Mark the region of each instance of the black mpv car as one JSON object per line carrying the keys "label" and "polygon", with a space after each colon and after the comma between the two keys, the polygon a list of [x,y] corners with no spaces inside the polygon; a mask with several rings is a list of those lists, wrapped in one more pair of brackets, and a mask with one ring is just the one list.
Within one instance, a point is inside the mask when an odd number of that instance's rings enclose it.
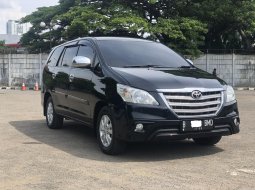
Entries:
{"label": "black mpv car", "polygon": [[117,154],[123,151],[127,142],[162,140],[180,140],[188,138],[192,138],[194,142],[203,145],[213,145],[220,141],[222,136],[238,133],[240,121],[237,104],[233,88],[220,79],[193,66],[191,62],[186,60],[175,52],[160,43],[139,39],[108,37],[82,38],[71,41],[54,48],[50,54],[43,72],[42,103],[48,127],[52,129],[62,128],[63,124],[63,118],[71,119],[82,122],[88,126],[93,127],[96,133],[101,150],[107,154]]}

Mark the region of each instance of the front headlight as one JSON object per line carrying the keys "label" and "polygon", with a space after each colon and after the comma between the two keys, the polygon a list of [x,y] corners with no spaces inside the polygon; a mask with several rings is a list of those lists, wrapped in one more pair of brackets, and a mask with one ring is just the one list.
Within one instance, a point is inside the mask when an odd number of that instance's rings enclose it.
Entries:
{"label": "front headlight", "polygon": [[135,103],[140,104],[155,105],[159,105],[159,103],[147,92],[146,91],[134,88],[125,85],[119,84],[117,84],[117,91],[118,93],[122,98],[125,102]]}
{"label": "front headlight", "polygon": [[236,97],[235,99],[235,94],[234,90],[231,86],[227,86],[226,91],[226,97],[227,95],[226,100],[227,104],[229,102],[235,101]]}

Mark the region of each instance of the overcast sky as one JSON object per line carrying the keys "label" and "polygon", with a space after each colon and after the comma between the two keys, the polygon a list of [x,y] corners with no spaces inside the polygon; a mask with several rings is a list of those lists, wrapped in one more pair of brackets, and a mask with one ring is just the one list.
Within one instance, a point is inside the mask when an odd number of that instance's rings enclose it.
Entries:
{"label": "overcast sky", "polygon": [[14,20],[22,18],[22,17],[35,11],[39,7],[57,5],[59,0],[0,0],[0,34],[6,34],[6,22],[9,20]]}

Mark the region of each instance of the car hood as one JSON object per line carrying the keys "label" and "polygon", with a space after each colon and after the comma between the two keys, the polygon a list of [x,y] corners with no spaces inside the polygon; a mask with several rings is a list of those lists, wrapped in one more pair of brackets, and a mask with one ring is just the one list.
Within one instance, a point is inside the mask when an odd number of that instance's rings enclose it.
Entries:
{"label": "car hood", "polygon": [[112,67],[112,69],[120,75],[126,80],[127,80],[130,86],[148,91],[155,91],[158,89],[172,89],[193,88],[222,88],[226,83],[222,80],[202,70],[196,68],[194,69],[174,69],[140,68],[124,68]]}

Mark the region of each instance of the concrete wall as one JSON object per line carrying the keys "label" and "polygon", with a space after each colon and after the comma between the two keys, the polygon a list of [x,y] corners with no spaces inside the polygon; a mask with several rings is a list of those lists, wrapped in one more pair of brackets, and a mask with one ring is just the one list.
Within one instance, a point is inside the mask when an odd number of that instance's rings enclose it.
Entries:
{"label": "concrete wall", "polygon": [[[208,54],[200,57],[200,58],[193,60],[197,67],[212,73],[212,72],[215,67],[217,71],[217,75],[228,83],[237,87],[255,87],[255,55],[242,55],[226,54],[222,55],[212,54]],[[0,54],[0,86],[20,86],[24,82],[27,86],[32,87],[36,81],[40,83],[40,63],[42,68],[47,58],[48,54],[14,54],[10,55],[6,54]]]}
{"label": "concrete wall", "polygon": [[194,65],[201,69],[202,69],[211,73],[212,73],[214,68],[216,68],[217,74],[218,77],[221,78],[231,85],[238,87],[255,87],[255,55],[248,55],[226,54],[221,55],[213,54],[206,54],[208,55],[204,55],[197,59],[193,60],[194,61]]}
{"label": "concrete wall", "polygon": [[35,82],[41,83],[40,82],[40,69],[42,69],[43,65],[46,61],[48,55],[44,54],[0,54],[0,85],[3,86],[20,86],[23,82],[29,87],[30,87],[34,86]]}

